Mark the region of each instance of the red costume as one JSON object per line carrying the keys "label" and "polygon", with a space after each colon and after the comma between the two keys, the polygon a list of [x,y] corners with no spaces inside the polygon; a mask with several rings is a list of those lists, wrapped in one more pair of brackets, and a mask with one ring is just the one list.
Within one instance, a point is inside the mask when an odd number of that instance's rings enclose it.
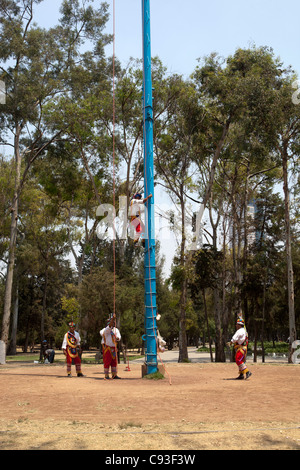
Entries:
{"label": "red costume", "polygon": [[75,325],[72,321],[69,325],[71,331],[69,331],[65,334],[62,346],[63,351],[66,356],[67,368],[67,372],[68,376],[71,376],[71,370],[72,362],[73,360],[75,365],[77,376],[81,377],[83,375],[81,371],[81,360],[79,355],[80,345],[80,341],[81,341],[79,333],[75,331]]}

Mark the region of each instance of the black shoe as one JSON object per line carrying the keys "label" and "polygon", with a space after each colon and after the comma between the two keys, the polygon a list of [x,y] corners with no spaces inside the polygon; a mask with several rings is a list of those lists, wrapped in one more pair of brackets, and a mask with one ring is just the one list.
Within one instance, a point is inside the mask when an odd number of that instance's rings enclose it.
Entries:
{"label": "black shoe", "polygon": [[116,375],[117,376],[113,376],[112,379],[122,379],[120,377]]}
{"label": "black shoe", "polygon": [[248,379],[252,374],[249,370],[246,374],[245,380],[246,379]]}
{"label": "black shoe", "polygon": [[244,376],[245,375],[241,374],[235,379],[238,380],[244,380]]}
{"label": "black shoe", "polygon": [[85,377],[82,373],[78,373],[77,376],[78,377]]}

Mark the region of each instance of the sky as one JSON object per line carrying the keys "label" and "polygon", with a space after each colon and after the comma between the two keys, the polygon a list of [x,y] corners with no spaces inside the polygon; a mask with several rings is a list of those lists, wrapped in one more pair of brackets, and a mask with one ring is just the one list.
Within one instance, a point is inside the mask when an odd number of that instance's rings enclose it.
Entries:
{"label": "sky", "polygon": [[[300,37],[299,30],[300,4],[299,0],[195,0],[150,0],[151,24],[151,47],[153,57],[158,55],[170,73],[177,73],[187,76],[191,74],[197,64],[197,59],[215,52],[225,57],[234,53],[238,47],[246,48],[254,44],[258,46],[269,46],[273,48],[275,55],[280,57],[285,65],[291,65],[300,74]],[[125,60],[130,56],[137,57],[141,56],[141,0],[115,0],[116,8],[116,56]]]}
{"label": "sky", "polygon": [[[273,49],[275,57],[279,57],[285,67],[291,66],[300,78],[300,0],[150,0],[151,28],[151,48],[152,56],[158,56],[170,74],[177,73],[187,78],[194,70],[198,63],[197,59],[215,52],[224,57],[234,54],[237,48],[248,48],[252,46],[267,46]],[[124,67],[131,57],[142,58],[142,15],[141,0],[115,0],[115,54]],[[37,21],[40,26],[48,27],[57,23],[61,0],[44,0],[37,8]],[[162,251],[166,257],[165,275],[168,275],[176,247],[176,239],[161,240]],[[111,17],[106,29],[107,33],[113,34],[113,0],[107,0]],[[108,46],[106,55],[112,55],[113,51],[112,46]],[[157,204],[159,198],[155,195]],[[97,6],[96,0],[93,7]]]}
{"label": "sky", "polygon": [[[215,52],[225,57],[234,53],[238,47],[246,48],[252,45],[273,47],[275,56],[280,57],[285,66],[291,65],[300,76],[300,0],[154,0],[150,0],[151,26],[151,46],[152,56],[158,56],[170,73],[178,73],[187,77],[191,74],[197,65],[197,59]],[[115,0],[116,24],[116,36],[115,40],[116,56],[125,65],[130,57],[142,58],[142,25],[141,0]],[[36,8],[40,24],[46,27],[56,23],[61,0],[45,0]],[[107,0],[111,17],[113,16],[113,0]],[[112,19],[107,26],[107,32],[113,33]],[[102,2],[94,0],[94,7]]]}

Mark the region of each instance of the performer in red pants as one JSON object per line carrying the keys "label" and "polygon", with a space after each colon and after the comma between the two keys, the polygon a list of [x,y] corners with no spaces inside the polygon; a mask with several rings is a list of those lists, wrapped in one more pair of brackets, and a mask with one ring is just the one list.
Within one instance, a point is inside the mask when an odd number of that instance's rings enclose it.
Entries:
{"label": "performer in red pants", "polygon": [[64,339],[62,345],[62,349],[66,357],[67,367],[67,373],[68,377],[71,377],[71,372],[72,360],[74,360],[76,371],[78,377],[83,377],[81,369],[81,360],[79,354],[81,349],[80,346],[81,339],[79,333],[75,329],[76,326],[74,322],[69,322],[69,331],[65,334]]}
{"label": "performer in red pants", "polygon": [[117,366],[118,362],[117,353],[117,342],[120,341],[121,337],[120,331],[114,326],[115,322],[115,314],[107,322],[107,326],[100,331],[100,335],[102,336],[102,344],[103,358],[105,379],[109,379],[109,369],[111,366],[112,379],[121,379],[117,374]]}
{"label": "performer in red pants", "polygon": [[242,317],[238,317],[236,324],[237,331],[232,338],[230,343],[227,345],[234,345],[235,353],[235,360],[238,367],[239,373],[238,380],[248,379],[252,374],[248,369],[246,363],[247,352],[248,342],[248,334],[245,326],[245,322]]}

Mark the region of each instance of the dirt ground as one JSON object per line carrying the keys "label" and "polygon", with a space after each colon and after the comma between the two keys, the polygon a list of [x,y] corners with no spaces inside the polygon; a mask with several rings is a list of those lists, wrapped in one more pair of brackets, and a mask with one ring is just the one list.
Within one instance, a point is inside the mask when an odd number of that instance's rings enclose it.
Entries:
{"label": "dirt ground", "polygon": [[234,363],[219,364],[215,363],[181,364],[171,363],[165,365],[164,379],[154,381],[141,377],[141,364],[131,364],[129,372],[123,364],[119,365],[118,373],[123,380],[104,380],[103,365],[83,365],[84,378],[77,378],[73,369],[73,378],[67,378],[65,365],[58,364],[0,365],[0,450],[180,450],[184,451],[244,449],[249,450],[300,450],[300,407],[299,403],[300,375],[300,365],[254,364],[249,366],[253,374],[250,379],[236,382],[237,369]]}

